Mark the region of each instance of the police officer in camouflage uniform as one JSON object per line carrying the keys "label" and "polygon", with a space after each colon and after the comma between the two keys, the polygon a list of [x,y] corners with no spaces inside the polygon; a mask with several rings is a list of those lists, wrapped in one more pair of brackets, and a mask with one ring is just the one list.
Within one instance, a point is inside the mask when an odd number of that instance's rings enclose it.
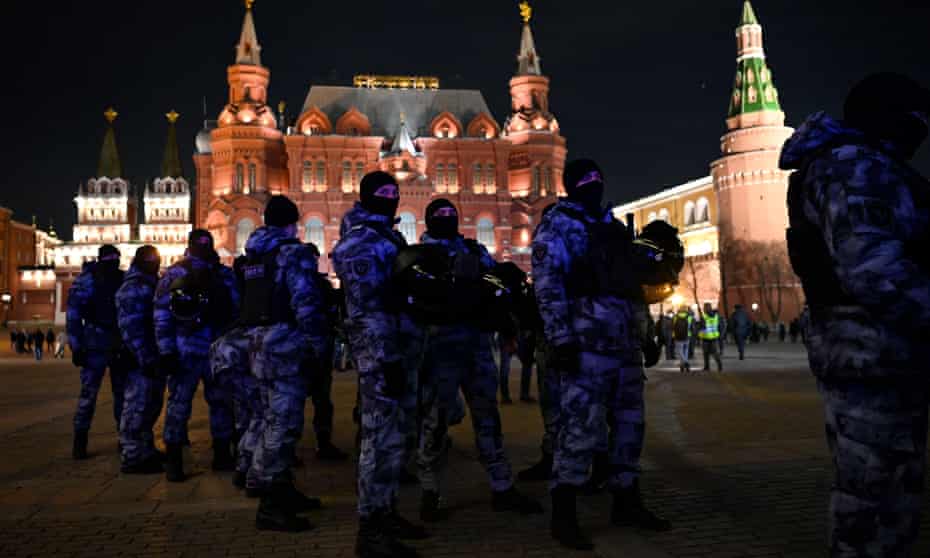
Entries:
{"label": "police officer in camouflage uniform", "polygon": [[[492,508],[496,511],[516,511],[527,514],[543,512],[539,503],[525,496],[514,488],[511,467],[503,448],[500,416],[497,404],[498,377],[492,354],[491,333],[482,330],[474,321],[464,315],[448,325],[431,326],[422,370],[420,442],[418,456],[419,477],[422,486],[421,519],[432,522],[445,519],[448,513],[439,504],[444,470],[448,455],[448,417],[454,410],[460,388],[470,409],[479,457],[487,472],[492,492]],[[440,198],[427,205],[425,219],[428,228],[421,240],[423,244],[439,244],[448,251],[457,280],[477,283],[481,275],[493,271],[496,263],[485,247],[474,240],[464,238],[458,231],[458,211],[450,201]],[[461,300],[462,304],[473,307],[482,301]]]}
{"label": "police officer in camouflage uniform", "polygon": [[359,372],[361,443],[358,470],[358,506],[360,523],[355,553],[362,557],[413,557],[417,551],[397,540],[401,538],[423,538],[427,536],[423,529],[406,521],[396,511],[399,477],[409,455],[408,439],[415,425],[416,401],[416,373],[418,368],[417,341],[422,345],[422,330],[397,309],[391,278],[395,257],[406,244],[401,234],[393,229],[399,198],[398,182],[390,175],[380,171],[365,175],[360,186],[360,201],[343,218],[342,237],[333,252],[333,263],[346,295],[347,318],[346,327],[352,352]]}
{"label": "police officer in camouflage uniform", "polygon": [[80,368],[81,389],[74,421],[74,434],[72,454],[74,459],[87,459],[88,436],[95,410],[97,398],[105,372],[109,367],[113,401],[113,411],[118,431],[122,412],[126,373],[119,360],[121,344],[117,323],[115,295],[123,280],[123,272],[119,269],[120,253],[115,246],[107,244],[99,248],[97,261],[85,264],[81,274],[74,281],[68,293],[66,328],[74,365]]}
{"label": "police officer in camouflage uniform", "polygon": [[265,225],[253,232],[246,244],[246,260],[243,266],[244,286],[243,301],[239,323],[246,328],[244,335],[248,340],[250,371],[257,385],[265,418],[262,430],[254,444],[250,473],[263,489],[256,519],[257,529],[297,532],[312,528],[311,523],[296,514],[319,508],[320,500],[305,496],[297,490],[291,470],[304,423],[304,411],[309,381],[320,365],[319,358],[325,352],[326,328],[323,297],[317,282],[318,260],[312,248],[299,242],[296,237],[299,214],[297,206],[285,196],[273,196],[267,203],[264,214]]}
{"label": "police officer in camouflage uniform", "polygon": [[231,395],[226,386],[214,380],[210,370],[209,355],[210,344],[235,320],[239,304],[239,294],[234,273],[230,268],[220,263],[209,231],[195,228],[189,235],[188,248],[184,258],[167,269],[157,285],[154,307],[155,332],[161,368],[168,373],[168,398],[164,430],[164,437],[167,453],[165,470],[167,480],[181,483],[185,478],[182,460],[183,445],[189,444],[188,427],[194,397],[199,383],[203,381],[205,398],[209,407],[209,416],[214,455],[212,466],[213,470],[233,470],[232,441],[234,434]]}
{"label": "police officer in camouflage uniform", "polygon": [[542,221],[533,242],[532,264],[535,289],[551,354],[549,365],[560,373],[561,422],[555,452],[552,497],[552,536],[565,546],[586,551],[593,548],[593,542],[581,531],[577,521],[576,492],[587,480],[593,454],[607,435],[607,418],[613,421],[609,446],[611,474],[608,484],[613,494],[612,523],[661,530],[671,527],[644,507],[639,488],[639,462],[644,436],[643,373],[640,331],[636,313],[641,303],[641,289],[630,268],[632,239],[626,228],[601,207],[604,185],[600,168],[591,160],[579,160],[569,163],[563,172],[566,195]]}
{"label": "police officer in camouflage uniform", "polygon": [[905,76],[878,73],[855,86],[846,100],[843,122],[819,112],[808,118],[783,147],[781,168],[794,171],[789,184],[789,251],[794,269],[801,278],[810,311],[810,325],[806,340],[810,363],[825,404],[827,442],[834,460],[835,478],[830,497],[829,545],[832,556],[880,557],[907,556],[917,536],[924,484],[930,383],[926,370],[926,333],[930,324],[930,268],[927,249],[930,230],[930,184],[907,163],[927,136],[930,92]]}
{"label": "police officer in camouflage uniform", "polygon": [[161,412],[164,400],[165,378],[158,366],[158,352],[155,340],[153,316],[153,302],[160,264],[160,256],[155,246],[147,245],[138,249],[123,283],[115,295],[119,329],[124,343],[132,357],[135,365],[128,373],[125,391],[125,398],[120,426],[121,471],[126,474],[153,474],[162,472],[164,455],[157,451],[154,444],[153,427]]}

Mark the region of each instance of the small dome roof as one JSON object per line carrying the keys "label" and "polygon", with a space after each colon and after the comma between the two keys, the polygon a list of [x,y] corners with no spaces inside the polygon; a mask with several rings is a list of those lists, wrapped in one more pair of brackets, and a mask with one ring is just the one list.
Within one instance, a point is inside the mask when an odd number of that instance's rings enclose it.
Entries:
{"label": "small dome roof", "polygon": [[212,150],[211,131],[217,127],[215,121],[206,120],[204,123],[204,127],[198,132],[195,141],[196,150],[198,154],[211,154]]}

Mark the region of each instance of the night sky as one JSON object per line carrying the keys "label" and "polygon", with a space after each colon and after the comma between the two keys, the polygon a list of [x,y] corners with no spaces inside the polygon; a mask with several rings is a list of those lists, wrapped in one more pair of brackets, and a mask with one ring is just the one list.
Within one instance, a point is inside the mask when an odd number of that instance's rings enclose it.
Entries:
{"label": "night sky", "polygon": [[[35,213],[43,227],[53,218],[62,237],[70,238],[74,191],[94,173],[105,124],[102,113],[111,104],[120,112],[117,130],[125,174],[139,188],[159,173],[166,129],[164,114],[173,108],[183,115],[178,128],[187,177],[193,178],[193,141],[202,123],[202,97],[206,97],[210,119],[216,118],[226,100],[226,67],[232,62],[245,8],[235,0],[84,1],[8,2],[4,5],[5,119],[0,204],[15,209],[15,218],[27,222]],[[708,164],[717,156],[735,69],[735,31],[743,0],[675,0],[632,2],[597,0],[535,0],[532,26],[544,73],[552,79],[550,104],[568,141],[570,158],[585,155],[602,162],[612,202],[623,202],[708,173]],[[348,85],[356,73],[438,75],[443,88],[481,89],[497,121],[505,120],[509,107],[508,81],[514,72],[521,28],[516,0],[432,0],[378,1],[256,0],[255,13],[264,64],[271,69],[270,101],[286,100],[291,114],[300,108],[311,84]],[[837,115],[850,85],[871,71],[902,71],[930,86],[928,2],[864,0],[755,0],[753,6],[764,28],[768,59],[789,125],[797,126],[807,114],[823,108]],[[930,171],[930,150],[925,145],[916,164],[924,172]]]}

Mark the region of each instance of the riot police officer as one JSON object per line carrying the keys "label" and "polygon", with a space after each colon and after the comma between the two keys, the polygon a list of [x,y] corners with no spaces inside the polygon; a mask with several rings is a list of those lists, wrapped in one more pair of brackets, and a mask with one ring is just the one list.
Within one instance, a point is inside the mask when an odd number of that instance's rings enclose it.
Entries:
{"label": "riot police officer", "polygon": [[153,302],[160,264],[160,256],[155,246],[145,245],[138,249],[123,283],[115,295],[119,328],[124,343],[131,355],[134,365],[128,373],[120,429],[122,472],[128,474],[144,474],[161,473],[163,469],[163,455],[155,449],[153,427],[161,412],[164,399],[165,379],[158,365],[158,353],[155,337],[153,317]]}
{"label": "riot police officer", "polygon": [[381,171],[365,175],[360,185],[360,201],[342,218],[342,237],[333,252],[333,263],[346,295],[346,330],[359,373],[361,443],[358,470],[358,508],[360,520],[356,551],[360,557],[413,557],[417,552],[397,539],[425,538],[428,534],[423,529],[406,521],[396,512],[399,478],[408,456],[408,437],[415,425],[416,399],[416,372],[419,365],[418,344],[422,347],[422,331],[404,314],[400,312],[392,290],[391,274],[398,251],[406,245],[404,239],[393,227],[399,200],[399,189],[395,178]]}
{"label": "riot police officer", "polygon": [[460,388],[469,407],[481,463],[485,466],[492,492],[492,508],[496,511],[515,511],[526,514],[543,513],[539,503],[523,495],[514,487],[511,466],[504,452],[497,398],[498,378],[493,358],[491,333],[479,327],[479,322],[490,309],[483,306],[494,301],[470,299],[469,294],[480,295],[478,285],[484,275],[494,270],[496,263],[483,245],[472,239],[465,239],[458,231],[459,216],[456,207],[448,200],[439,197],[427,206],[425,218],[427,230],[421,239],[422,243],[440,245],[447,251],[451,262],[453,280],[459,288],[454,297],[457,308],[472,310],[466,314],[451,310],[452,323],[430,326],[422,371],[420,444],[418,455],[419,478],[422,486],[421,517],[424,521],[438,521],[448,516],[439,504],[448,449],[448,417],[453,413]]}
{"label": "riot police officer", "polygon": [[113,409],[117,430],[121,419],[126,377],[126,371],[120,362],[121,344],[118,328],[115,295],[123,280],[123,272],[119,269],[120,253],[115,246],[107,244],[99,247],[97,261],[86,264],[69,290],[66,327],[74,365],[80,368],[81,389],[74,421],[74,434],[72,454],[74,459],[87,459],[88,433],[93,419],[97,398],[105,372],[109,367],[113,401]]}
{"label": "riot police officer", "polygon": [[616,525],[634,524],[641,527],[662,530],[670,526],[644,507],[639,488],[639,461],[644,435],[643,376],[640,329],[637,314],[643,293],[632,268],[632,234],[601,207],[604,185],[601,170],[592,160],[575,160],[566,166],[563,179],[567,195],[543,218],[533,242],[532,263],[535,290],[551,355],[548,364],[560,373],[561,426],[556,447],[552,496],[552,536],[567,548],[591,549],[594,545],[577,524],[576,493],[587,480],[593,454],[606,433],[608,416],[613,420],[610,444],[611,477],[608,483],[613,495],[611,522]]}
{"label": "riot police officer", "polygon": [[927,137],[930,114],[930,92],[906,76],[877,73],[854,86],[845,103],[843,122],[821,112],[810,116],[782,148],[781,168],[795,171],[789,182],[788,204],[790,225],[788,243],[793,267],[801,279],[811,316],[806,339],[810,363],[825,404],[827,442],[836,468],[830,499],[829,545],[832,556],[907,556],[917,536],[923,494],[928,421],[928,378],[926,372],[926,332],[930,324],[930,269],[926,251],[930,230],[930,184],[907,163]]}
{"label": "riot police officer", "polygon": [[189,444],[188,424],[192,411],[193,398],[201,381],[204,386],[204,395],[209,407],[209,417],[214,455],[212,466],[213,470],[231,470],[235,468],[231,448],[234,431],[231,396],[225,386],[215,381],[210,372],[208,352],[211,344],[235,320],[239,305],[239,294],[234,274],[230,268],[221,264],[214,248],[212,235],[206,230],[196,229],[191,232],[185,257],[167,269],[157,285],[154,307],[155,334],[159,352],[160,365],[168,374],[168,399],[164,430],[164,437],[167,453],[165,470],[167,480],[178,483],[185,479],[182,454],[184,444]]}

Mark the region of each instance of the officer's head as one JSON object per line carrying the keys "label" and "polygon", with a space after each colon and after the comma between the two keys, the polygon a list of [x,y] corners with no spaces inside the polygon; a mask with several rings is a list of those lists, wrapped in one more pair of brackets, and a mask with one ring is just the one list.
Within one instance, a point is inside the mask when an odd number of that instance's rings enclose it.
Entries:
{"label": "officer's head", "polygon": [[427,231],[432,237],[442,239],[450,239],[455,237],[458,233],[459,217],[458,212],[452,202],[444,198],[439,198],[434,200],[427,206],[425,214],[425,219],[427,227]]}
{"label": "officer's head", "polygon": [[103,244],[98,250],[98,265],[108,268],[117,269],[119,266],[121,255],[120,251],[114,246],[110,244]]}
{"label": "officer's head", "polygon": [[360,200],[362,207],[374,214],[382,215],[394,219],[399,203],[399,189],[396,179],[389,174],[381,171],[376,171],[368,174],[363,178],[360,184]]}
{"label": "officer's head", "polygon": [[703,308],[703,309],[705,313],[709,313],[712,312],[713,308],[712,306],[709,302],[705,302]]}
{"label": "officer's head", "polygon": [[601,168],[591,159],[578,159],[568,163],[565,167],[563,175],[563,184],[568,200],[581,204],[590,214],[596,214],[600,212],[605,188]]}
{"label": "officer's head", "polygon": [[264,212],[264,223],[268,226],[286,229],[288,235],[293,237],[297,235],[297,223],[300,218],[298,207],[288,197],[281,195],[276,195],[271,197],[266,205]]}
{"label": "officer's head", "polygon": [[156,247],[149,245],[145,245],[137,249],[132,262],[132,266],[143,273],[150,275],[157,275],[160,267],[160,255]]}
{"label": "officer's head", "polygon": [[906,76],[893,73],[879,73],[868,76],[853,87],[845,101],[844,110],[844,119],[847,124],[864,132],[873,139],[891,141],[905,158],[912,158],[928,135],[928,118],[930,118],[930,91]]}
{"label": "officer's head", "polygon": [[207,261],[211,261],[217,258],[214,248],[214,241],[211,233],[204,229],[195,229],[190,232],[188,240],[188,253],[192,256]]}

